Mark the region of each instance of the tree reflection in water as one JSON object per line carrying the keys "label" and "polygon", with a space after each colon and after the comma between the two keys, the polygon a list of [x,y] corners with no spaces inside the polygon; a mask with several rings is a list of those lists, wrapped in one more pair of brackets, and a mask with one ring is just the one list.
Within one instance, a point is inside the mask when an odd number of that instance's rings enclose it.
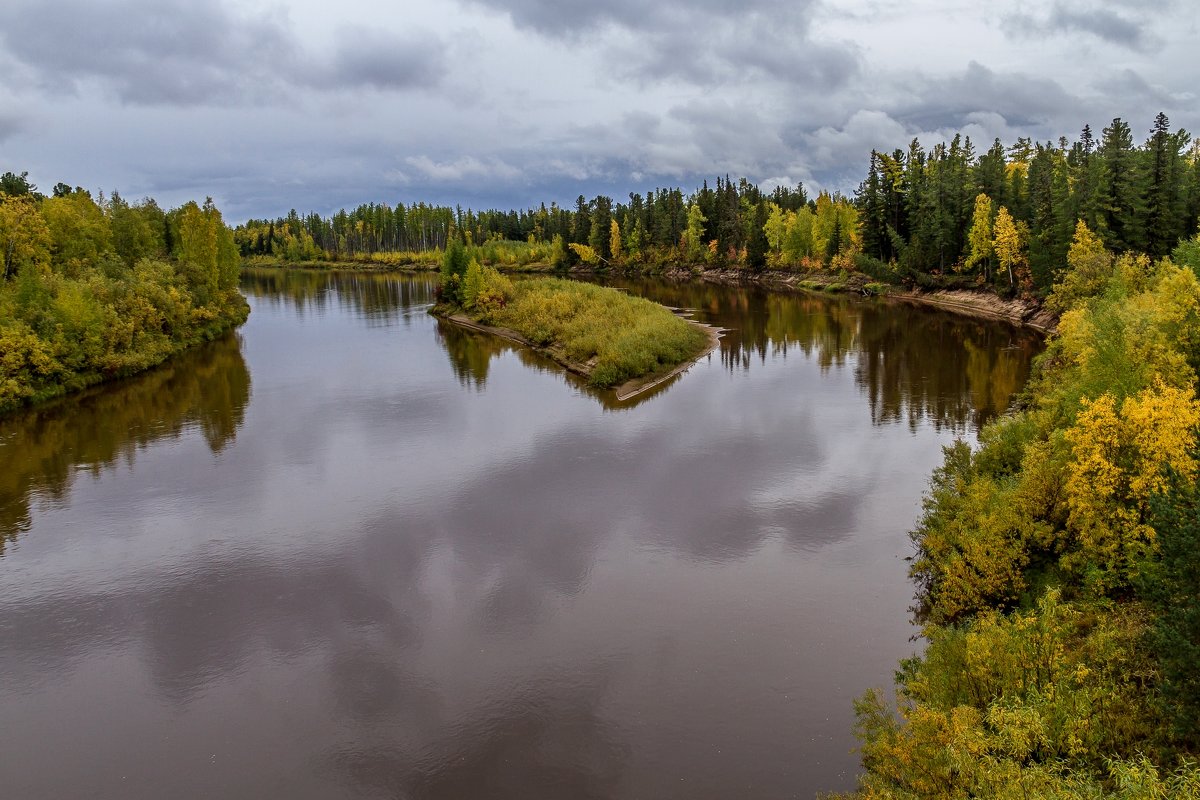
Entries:
{"label": "tree reflection in water", "polygon": [[78,395],[0,421],[0,459],[7,467],[0,471],[0,557],[7,542],[30,527],[32,501],[59,503],[66,501],[76,473],[83,467],[95,475],[123,460],[132,464],[138,451],[162,439],[178,438],[188,431],[198,428],[215,454],[231,443],[242,423],[251,394],[251,378],[241,353],[241,339],[236,333],[181,354],[154,370],[118,383],[95,387]]}

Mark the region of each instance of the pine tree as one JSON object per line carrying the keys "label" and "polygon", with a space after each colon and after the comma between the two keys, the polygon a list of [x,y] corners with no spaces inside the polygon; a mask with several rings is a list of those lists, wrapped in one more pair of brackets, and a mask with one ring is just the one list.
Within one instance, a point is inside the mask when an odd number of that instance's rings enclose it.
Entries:
{"label": "pine tree", "polygon": [[1151,641],[1162,677],[1161,691],[1164,711],[1174,722],[1175,734],[1194,747],[1200,745],[1200,559],[1195,558],[1200,549],[1200,504],[1195,484],[1173,474],[1167,493],[1151,501],[1152,522],[1158,544],[1158,557],[1145,571],[1139,582],[1141,592],[1155,613]]}
{"label": "pine tree", "polygon": [[768,217],[767,205],[765,201],[759,200],[754,209],[752,226],[748,236],[746,247],[746,254],[747,266],[756,271],[760,271],[767,266],[767,254],[769,247],[766,230]]}
{"label": "pine tree", "polygon": [[1174,248],[1184,232],[1185,197],[1182,190],[1181,171],[1181,152],[1191,138],[1183,131],[1172,135],[1167,116],[1160,112],[1156,117],[1150,138],[1146,144],[1147,200],[1146,223],[1146,251],[1153,256],[1163,257]]}
{"label": "pine tree", "polygon": [[1142,226],[1144,211],[1144,197],[1129,125],[1117,117],[1110,126],[1105,128],[1098,152],[1102,162],[1101,181],[1097,191],[1099,211],[1099,232],[1109,249],[1119,252],[1142,249]]}

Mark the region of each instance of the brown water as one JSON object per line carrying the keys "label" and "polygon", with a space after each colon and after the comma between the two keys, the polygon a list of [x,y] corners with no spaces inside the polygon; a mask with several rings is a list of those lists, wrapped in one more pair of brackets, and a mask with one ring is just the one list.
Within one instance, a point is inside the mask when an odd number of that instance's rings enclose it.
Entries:
{"label": "brown water", "polygon": [[851,700],[869,686],[888,686],[898,658],[912,653],[906,535],[941,447],[1003,409],[1022,384],[1039,340],[1007,327],[879,301],[644,283],[630,288],[729,329],[720,349],[662,391],[624,407],[510,345],[448,327],[425,314],[434,287],[428,277],[258,273],[243,280],[254,311],[243,330],[147,375],[0,424],[0,785],[10,798],[804,798],[854,786]]}

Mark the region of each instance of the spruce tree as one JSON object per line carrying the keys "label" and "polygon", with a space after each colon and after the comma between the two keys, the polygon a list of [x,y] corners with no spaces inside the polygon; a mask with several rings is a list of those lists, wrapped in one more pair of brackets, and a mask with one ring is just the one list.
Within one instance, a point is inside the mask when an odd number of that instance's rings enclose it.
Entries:
{"label": "spruce tree", "polygon": [[1174,474],[1167,493],[1151,501],[1152,521],[1158,544],[1158,558],[1143,570],[1139,583],[1141,594],[1156,614],[1149,639],[1159,664],[1163,709],[1174,723],[1174,733],[1192,746],[1200,745],[1200,560],[1195,556],[1200,550],[1200,505],[1194,483]]}

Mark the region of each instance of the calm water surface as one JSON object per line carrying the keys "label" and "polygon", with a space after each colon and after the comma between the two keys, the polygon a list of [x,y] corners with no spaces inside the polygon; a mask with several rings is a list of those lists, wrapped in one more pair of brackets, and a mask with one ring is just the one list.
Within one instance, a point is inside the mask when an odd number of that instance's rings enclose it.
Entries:
{"label": "calm water surface", "polygon": [[1009,328],[890,303],[690,285],[635,283],[627,287],[730,329],[717,351],[664,390],[623,406],[513,346],[448,327],[425,314],[434,290],[431,277],[263,272],[243,280],[254,311],[244,329],[148,375],[0,424],[0,780],[5,798],[802,798],[854,786],[851,700],[869,686],[888,686],[898,658],[912,653],[906,535],[941,447],[1004,409],[1024,381],[1039,340]]}

